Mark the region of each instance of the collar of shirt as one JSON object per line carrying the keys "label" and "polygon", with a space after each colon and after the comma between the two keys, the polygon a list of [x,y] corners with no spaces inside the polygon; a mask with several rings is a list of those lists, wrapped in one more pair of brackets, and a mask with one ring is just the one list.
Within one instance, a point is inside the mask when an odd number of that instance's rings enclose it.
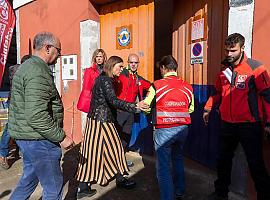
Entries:
{"label": "collar of shirt", "polygon": [[128,65],[126,68],[129,72],[130,74],[137,75],[137,71],[133,72]]}
{"label": "collar of shirt", "polygon": [[177,76],[177,72],[167,72],[164,76],[164,78],[170,76]]}

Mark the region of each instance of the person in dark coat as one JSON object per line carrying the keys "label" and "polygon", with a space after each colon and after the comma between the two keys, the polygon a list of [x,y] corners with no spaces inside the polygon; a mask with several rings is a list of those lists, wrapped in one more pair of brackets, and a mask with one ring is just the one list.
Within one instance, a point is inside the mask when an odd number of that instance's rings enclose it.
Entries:
{"label": "person in dark coat", "polygon": [[117,98],[114,90],[113,79],[115,76],[119,76],[123,68],[123,60],[117,56],[111,56],[104,65],[103,71],[100,76],[96,79],[92,95],[90,110],[88,113],[87,120],[84,132],[84,136],[80,151],[79,163],[76,177],[78,181],[82,182],[97,183],[102,186],[106,186],[111,181],[115,178],[117,187],[121,187],[127,189],[131,189],[135,187],[136,183],[132,180],[128,179],[125,175],[128,175],[128,168],[124,151],[119,135],[115,127],[116,115],[117,109],[121,109],[127,111],[135,113],[140,109],[144,109],[148,107],[144,102],[134,103],[129,103]]}

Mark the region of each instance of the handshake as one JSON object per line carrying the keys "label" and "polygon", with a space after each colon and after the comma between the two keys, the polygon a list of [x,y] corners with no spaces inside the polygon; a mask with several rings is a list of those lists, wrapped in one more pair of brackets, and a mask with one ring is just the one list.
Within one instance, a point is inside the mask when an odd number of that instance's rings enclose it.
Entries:
{"label": "handshake", "polygon": [[150,107],[149,105],[142,100],[143,101],[141,101],[136,104],[136,108],[142,111],[147,112],[149,111]]}
{"label": "handshake", "polygon": [[[61,147],[66,150],[68,150],[72,148],[72,146],[73,148],[75,144],[71,138],[67,135],[66,135],[64,139],[62,139],[64,140],[60,142]],[[143,101],[139,101],[141,102],[136,103],[136,108],[140,110],[141,111],[145,112],[149,112],[150,110],[150,106],[146,103]]]}

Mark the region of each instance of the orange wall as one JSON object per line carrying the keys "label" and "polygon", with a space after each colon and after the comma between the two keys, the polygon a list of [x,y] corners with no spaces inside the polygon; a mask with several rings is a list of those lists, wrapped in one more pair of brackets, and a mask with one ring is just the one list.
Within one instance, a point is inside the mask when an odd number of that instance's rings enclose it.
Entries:
{"label": "orange wall", "polygon": [[[179,65],[179,69],[178,71],[181,77],[192,84],[203,85],[214,84],[216,76],[220,69],[221,64],[220,64],[223,57],[223,42],[227,34],[228,5],[228,0],[217,0],[213,1],[209,0],[200,0],[196,1],[182,0],[180,1],[174,0],[174,12],[173,37],[173,55],[178,61]],[[191,45],[189,44],[190,22],[195,16],[202,16],[206,16],[207,29],[206,33],[207,37],[204,43],[204,60],[203,64],[197,64],[191,65],[190,63]]]}
{"label": "orange wall", "polygon": [[[265,65],[267,69],[269,74],[270,74],[270,58],[269,53],[270,51],[268,50],[270,42],[269,32],[270,28],[270,22],[269,15],[270,11],[269,2],[268,0],[260,0],[255,2],[254,24],[253,33],[253,39],[252,54],[252,58],[253,58],[261,62]],[[269,143],[265,142],[265,162],[267,163],[268,169],[269,174],[270,172],[270,147]]]}
{"label": "orange wall", "polygon": [[[80,93],[81,84],[80,63],[80,22],[89,19],[99,21],[99,15],[88,0],[82,0],[78,1],[70,0],[38,0],[24,6],[19,9],[20,37],[20,47],[21,49],[20,53],[21,57],[29,52],[29,40],[33,41],[33,38],[36,33],[43,31],[50,31],[60,38],[62,45],[62,55],[77,54],[78,60],[78,76],[76,81],[69,81],[69,89],[66,94],[63,91],[63,82],[61,82],[61,94],[65,109],[64,128],[67,134],[71,134],[71,130],[74,129],[74,138],[76,142],[79,142],[81,135],[81,113],[76,108],[77,101]],[[75,106],[74,113],[74,127],[72,127],[73,105],[73,101]]]}
{"label": "orange wall", "polygon": [[264,63],[267,68],[269,73],[270,73],[270,62],[269,49],[270,39],[269,35],[270,25],[270,20],[269,18],[270,14],[269,0],[258,0],[260,1],[255,1],[254,18],[253,38],[252,53],[252,57],[257,60],[262,61],[260,62]]}
{"label": "orange wall", "polygon": [[[268,50],[270,42],[269,32],[270,28],[270,22],[269,15],[270,11],[269,2],[268,0],[257,0],[256,2],[255,0],[254,19],[253,37],[252,52],[252,58],[257,60],[263,63],[267,69],[269,74],[270,72],[270,61],[269,50]],[[270,147],[269,142],[265,141],[264,142],[264,158],[266,165],[268,169],[268,173],[270,174]],[[255,191],[253,182],[250,177],[249,182],[249,200],[257,199],[256,198],[256,191]]]}
{"label": "orange wall", "polygon": [[[101,42],[101,46],[106,52],[108,56],[117,55],[123,58],[126,65],[127,58],[129,53],[135,53],[140,55],[140,61],[139,74],[148,80],[153,81],[154,75],[154,4],[153,0],[142,0],[138,1],[134,0],[122,0],[111,4],[105,5],[101,8],[100,16]],[[133,47],[129,49],[125,49],[119,50],[116,49],[116,27],[120,27],[125,25],[129,25],[132,24],[133,32]]]}

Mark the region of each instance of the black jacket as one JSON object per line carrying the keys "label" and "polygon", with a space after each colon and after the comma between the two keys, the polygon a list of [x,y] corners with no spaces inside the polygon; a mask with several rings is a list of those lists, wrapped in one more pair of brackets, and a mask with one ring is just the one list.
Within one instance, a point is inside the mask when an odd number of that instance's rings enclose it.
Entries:
{"label": "black jacket", "polygon": [[112,78],[108,77],[103,73],[96,79],[95,84],[92,93],[91,105],[90,108],[91,108],[88,114],[88,117],[103,122],[115,122],[116,116],[116,109],[120,109],[126,111],[135,113],[137,111],[135,103],[129,103],[121,100],[117,98],[114,89],[113,82]]}

